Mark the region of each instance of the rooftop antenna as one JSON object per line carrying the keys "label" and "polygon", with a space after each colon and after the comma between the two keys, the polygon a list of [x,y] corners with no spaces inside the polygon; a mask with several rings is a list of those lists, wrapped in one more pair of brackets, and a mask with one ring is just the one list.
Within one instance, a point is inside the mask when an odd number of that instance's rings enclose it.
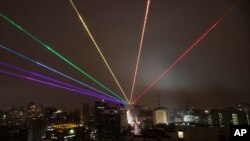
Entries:
{"label": "rooftop antenna", "polygon": [[160,104],[160,95],[159,88],[157,88],[157,92],[158,102],[158,107],[162,106]]}

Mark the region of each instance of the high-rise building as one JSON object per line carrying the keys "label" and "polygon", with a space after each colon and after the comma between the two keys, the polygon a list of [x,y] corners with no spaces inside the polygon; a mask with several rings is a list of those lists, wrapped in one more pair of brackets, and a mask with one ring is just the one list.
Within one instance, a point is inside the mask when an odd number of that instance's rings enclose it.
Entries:
{"label": "high-rise building", "polygon": [[121,109],[120,112],[121,126],[121,128],[125,129],[128,128],[128,124],[127,115],[127,111],[125,109]]}
{"label": "high-rise building", "polygon": [[153,121],[154,125],[159,124],[168,124],[168,115],[167,108],[165,107],[158,107],[160,108],[156,108],[153,112]]}
{"label": "high-rise building", "polygon": [[147,110],[143,110],[139,112],[138,116],[138,120],[140,123],[140,128],[141,126],[142,130],[149,129],[153,127],[153,110],[145,109]]}
{"label": "high-rise building", "polygon": [[94,105],[94,121],[95,127],[100,128],[102,127],[102,117],[101,117],[104,110],[107,109],[108,109],[108,103],[103,100],[101,101],[96,101]]}
{"label": "high-rise building", "polygon": [[27,128],[22,126],[11,126],[13,127],[5,126],[0,126],[0,141],[27,141],[27,137],[28,133],[27,132]]}
{"label": "high-rise building", "polygon": [[30,119],[34,119],[39,118],[44,116],[44,107],[41,105],[36,105],[36,104],[32,102],[27,105],[27,110],[28,118]]}
{"label": "high-rise building", "polygon": [[56,108],[52,107],[49,107],[45,108],[45,116],[46,130],[50,130],[51,128],[50,124],[51,125],[54,121],[55,123],[56,118],[56,114],[54,113],[58,110]]}
{"label": "high-rise building", "polygon": [[217,110],[211,110],[210,114],[211,116],[212,126],[227,127],[230,125],[244,125],[248,124],[248,120],[247,116],[248,114],[246,112],[237,110],[230,108],[231,109]]}
{"label": "high-rise building", "polygon": [[24,109],[20,108],[11,108],[6,111],[1,113],[0,114],[0,125],[7,126],[20,126],[24,125],[25,121],[25,113]]}
{"label": "high-rise building", "polygon": [[45,130],[46,128],[45,123],[45,119],[40,117],[40,118],[33,119],[29,119],[27,122],[28,130],[28,140],[26,141],[42,141],[42,138],[45,137],[46,133]]}
{"label": "high-rise building", "polygon": [[42,141],[42,139],[46,134],[46,127],[44,113],[44,107],[41,105],[36,105],[36,104],[32,102],[27,105],[27,118],[28,136],[28,141]]}
{"label": "high-rise building", "polygon": [[84,124],[88,124],[90,121],[90,107],[88,103],[83,103],[82,106],[81,118],[81,122]]}
{"label": "high-rise building", "polygon": [[109,107],[108,103],[104,101],[96,101],[95,104],[95,126],[97,129],[97,133],[98,137],[104,140],[117,140],[120,134],[121,128],[121,120],[119,110],[118,112],[117,108],[112,107]]}

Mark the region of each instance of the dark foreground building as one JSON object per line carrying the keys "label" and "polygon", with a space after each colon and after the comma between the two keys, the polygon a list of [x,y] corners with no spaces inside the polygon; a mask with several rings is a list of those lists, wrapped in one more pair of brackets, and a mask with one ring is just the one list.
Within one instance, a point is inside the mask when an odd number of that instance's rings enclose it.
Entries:
{"label": "dark foreground building", "polygon": [[110,107],[107,105],[109,104],[104,101],[96,101],[95,104],[95,116],[94,120],[95,126],[97,130],[97,136],[99,139],[106,140],[119,140],[119,139],[121,132],[121,119],[119,110],[118,110],[114,107]]}
{"label": "dark foreground building", "polygon": [[28,129],[24,127],[16,126],[14,127],[0,126],[0,141],[27,141],[28,137],[27,134],[28,136]]}

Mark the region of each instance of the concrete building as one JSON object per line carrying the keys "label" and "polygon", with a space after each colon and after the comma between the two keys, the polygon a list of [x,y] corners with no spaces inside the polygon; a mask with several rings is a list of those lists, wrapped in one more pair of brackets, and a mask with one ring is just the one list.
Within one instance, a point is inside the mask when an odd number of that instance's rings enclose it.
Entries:
{"label": "concrete building", "polygon": [[229,109],[221,110],[211,110],[210,115],[211,115],[210,122],[212,125],[213,126],[225,127],[229,127],[229,125],[245,125],[249,124],[248,113],[230,108]]}
{"label": "concrete building", "polygon": [[81,118],[81,122],[86,125],[87,124],[90,122],[90,105],[87,103],[83,103],[82,106]]}
{"label": "concrete building", "polygon": [[142,110],[144,111],[140,111],[140,113],[138,115],[138,119],[140,123],[140,128],[141,126],[142,130],[147,129],[149,129],[153,127],[153,110]]}
{"label": "concrete building", "polygon": [[107,102],[103,101],[96,101],[95,103],[94,110],[95,108],[94,120],[95,126],[97,130],[97,138],[105,140],[117,140],[120,135],[121,131],[121,119],[119,111],[117,108],[109,106]]}
{"label": "concrete building", "polygon": [[168,124],[168,115],[167,108],[165,107],[158,107],[160,108],[156,108],[153,112],[153,123],[154,125],[159,124]]}

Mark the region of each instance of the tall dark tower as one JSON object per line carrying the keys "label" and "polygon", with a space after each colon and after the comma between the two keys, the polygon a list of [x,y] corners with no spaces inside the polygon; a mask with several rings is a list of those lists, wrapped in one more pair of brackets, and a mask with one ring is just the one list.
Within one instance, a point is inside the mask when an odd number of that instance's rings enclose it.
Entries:
{"label": "tall dark tower", "polygon": [[90,122],[90,108],[89,103],[83,103],[82,105],[81,120],[82,123],[87,124]]}
{"label": "tall dark tower", "polygon": [[160,101],[160,95],[159,88],[157,88],[157,95],[158,103],[158,107],[160,107],[161,106]]}

